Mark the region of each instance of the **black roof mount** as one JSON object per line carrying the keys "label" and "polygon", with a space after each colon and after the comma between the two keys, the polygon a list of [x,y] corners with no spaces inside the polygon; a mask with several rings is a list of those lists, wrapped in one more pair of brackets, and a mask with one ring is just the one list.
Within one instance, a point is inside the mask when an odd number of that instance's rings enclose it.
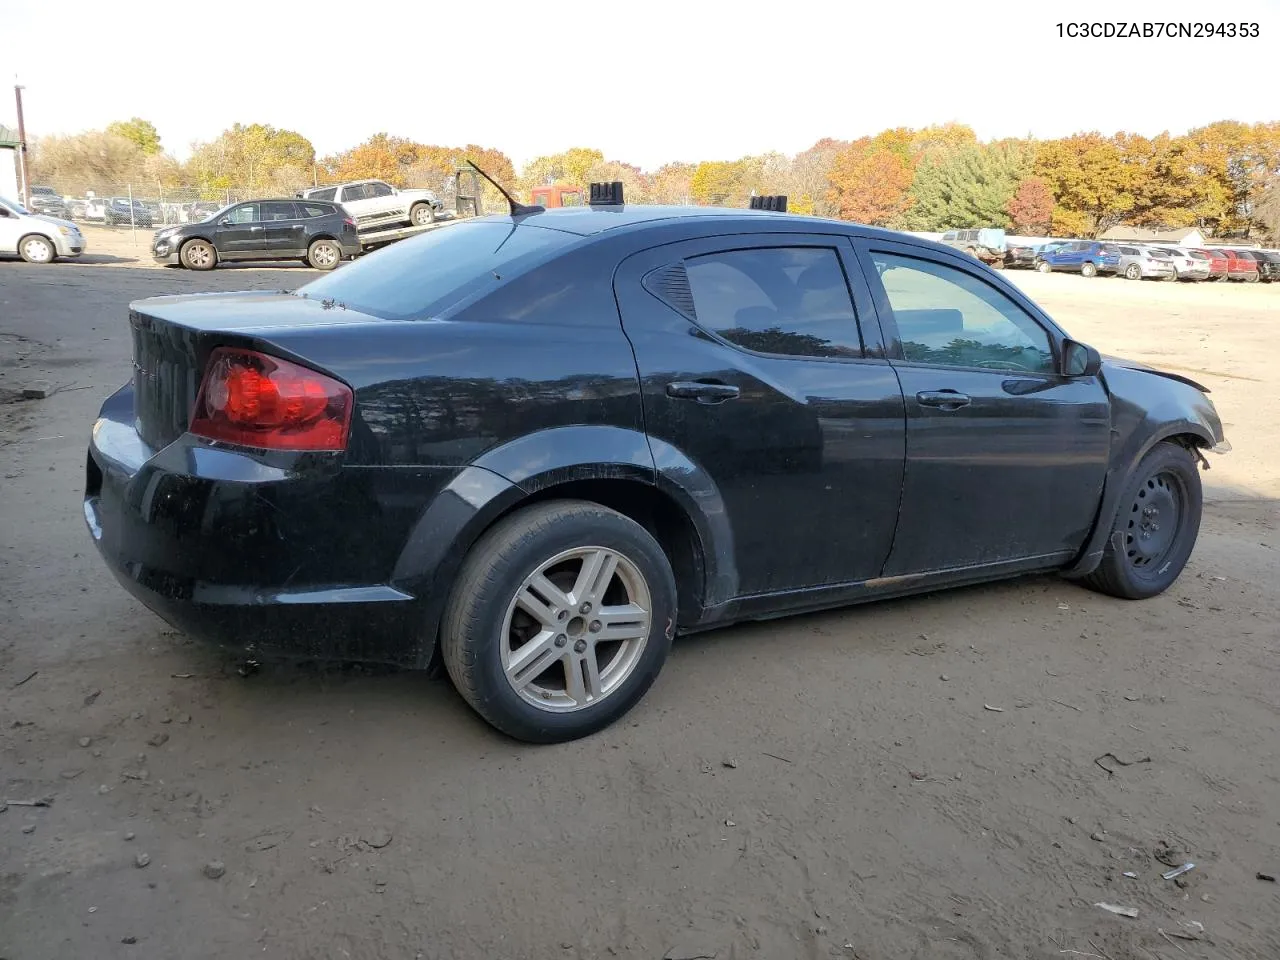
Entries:
{"label": "black roof mount", "polygon": [[599,182],[591,183],[589,187],[589,202],[591,206],[608,205],[624,205],[624,188],[621,180],[611,182]]}
{"label": "black roof mount", "polygon": [[787,195],[769,195],[767,196],[754,196],[750,198],[749,208],[753,210],[763,210],[781,212],[787,212]]}

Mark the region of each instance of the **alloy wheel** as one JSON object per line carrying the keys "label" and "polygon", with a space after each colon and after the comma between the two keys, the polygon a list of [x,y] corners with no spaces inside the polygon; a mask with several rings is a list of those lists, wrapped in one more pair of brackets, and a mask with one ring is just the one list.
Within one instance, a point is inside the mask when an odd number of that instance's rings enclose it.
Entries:
{"label": "alloy wheel", "polygon": [[502,669],[510,685],[521,698],[541,710],[560,713],[580,710],[600,702],[621,687],[638,665],[651,630],[652,604],[649,587],[636,565],[621,553],[596,545],[565,550],[547,560],[525,579],[510,602],[503,623],[501,639]]}

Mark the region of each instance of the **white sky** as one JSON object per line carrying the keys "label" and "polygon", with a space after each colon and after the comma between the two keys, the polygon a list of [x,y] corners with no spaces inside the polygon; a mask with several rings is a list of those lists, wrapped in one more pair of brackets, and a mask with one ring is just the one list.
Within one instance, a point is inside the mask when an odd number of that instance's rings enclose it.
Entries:
{"label": "white sky", "polygon": [[[773,149],[793,154],[825,136],[848,139],[890,128],[960,120],[985,139],[1001,136],[1053,137],[1084,130],[1178,133],[1218,119],[1279,120],[1275,64],[1280,61],[1280,0],[1008,3],[991,0],[794,0],[587,2],[571,0],[536,5],[497,0],[341,3],[286,0],[191,2],[0,0],[0,79],[22,81],[28,135],[77,132],[136,115],[156,123],[165,148],[184,158],[193,139],[211,139],[234,121],[266,123],[304,133],[322,155],[352,146],[378,131],[443,145],[474,143],[503,149],[519,165],[533,157],[580,144],[650,170],[668,160],[732,159]],[[1059,39],[1058,21],[1218,21],[1227,17],[1260,24],[1260,39]],[[14,120],[11,96],[0,88],[0,124]],[[482,51],[466,38],[474,31],[484,35]]]}

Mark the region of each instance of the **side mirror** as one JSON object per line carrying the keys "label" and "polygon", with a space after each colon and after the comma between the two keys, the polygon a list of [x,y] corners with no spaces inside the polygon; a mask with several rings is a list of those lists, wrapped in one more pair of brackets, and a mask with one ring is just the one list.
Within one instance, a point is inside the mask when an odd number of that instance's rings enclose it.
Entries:
{"label": "side mirror", "polygon": [[230,217],[222,217],[218,222],[218,226],[227,226],[231,224]]}
{"label": "side mirror", "polygon": [[1096,349],[1082,343],[1069,339],[1064,341],[1062,353],[1062,375],[1070,377],[1091,377],[1097,375],[1101,367],[1101,356]]}

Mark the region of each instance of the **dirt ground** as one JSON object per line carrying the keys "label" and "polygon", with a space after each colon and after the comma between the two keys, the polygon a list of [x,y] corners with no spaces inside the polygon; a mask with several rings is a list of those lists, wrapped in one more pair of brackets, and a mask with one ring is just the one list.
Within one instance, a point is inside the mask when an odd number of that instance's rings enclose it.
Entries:
{"label": "dirt ground", "polygon": [[[0,955],[7,960],[138,957],[439,958],[736,958],[1230,960],[1273,960],[1280,955],[1280,885],[1255,876],[1280,874],[1280,454],[1274,377],[1280,286],[1176,285],[1019,274],[1016,279],[1087,343],[1193,375],[1212,388],[1235,452],[1212,460],[1201,540],[1183,577],[1167,595],[1141,604],[1110,600],[1050,576],[721,631],[681,641],[648,698],[618,726],[577,744],[536,748],[507,741],[474,717],[444,681],[387,671],[271,666],[244,680],[227,661],[183,639],[130,598],[105,571],[85,530],[80,506],[87,432],[101,399],[130,376],[125,303],[140,296],[189,290],[292,286],[308,271],[225,269],[206,276],[99,262],[86,265],[0,263],[0,388],[60,387],[49,399],[0,405],[0,809]],[[1197,864],[1178,884],[1160,875],[1185,860]],[[1138,910],[1132,920],[1103,910],[1100,901]]]}

